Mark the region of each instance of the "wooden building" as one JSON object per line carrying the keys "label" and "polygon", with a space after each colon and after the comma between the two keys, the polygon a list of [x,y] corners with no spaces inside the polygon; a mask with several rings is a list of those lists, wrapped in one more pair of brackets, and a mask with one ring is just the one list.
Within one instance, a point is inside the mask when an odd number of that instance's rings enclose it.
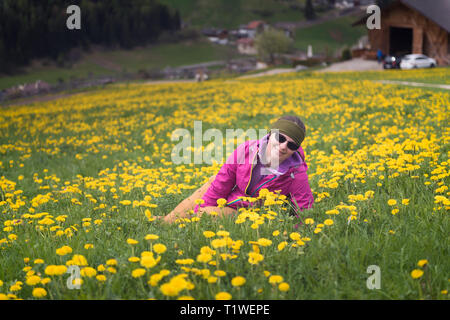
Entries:
{"label": "wooden building", "polygon": [[[413,53],[424,54],[435,59],[439,65],[450,65],[450,0],[435,0],[431,1],[419,0],[398,0],[381,10],[381,29],[376,29],[368,30],[368,35],[371,53],[381,49],[384,54],[395,55],[403,55]],[[368,15],[353,23],[353,25],[366,24]]]}

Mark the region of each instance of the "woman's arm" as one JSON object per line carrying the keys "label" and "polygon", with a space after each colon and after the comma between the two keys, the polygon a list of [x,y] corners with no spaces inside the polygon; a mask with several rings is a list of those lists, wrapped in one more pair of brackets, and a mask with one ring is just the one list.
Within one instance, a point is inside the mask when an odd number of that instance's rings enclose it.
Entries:
{"label": "woman's arm", "polygon": [[[204,202],[201,206],[202,212],[217,211],[217,200],[221,198],[227,198],[236,182],[236,177],[237,157],[239,146],[228,158],[224,165],[221,168],[216,176],[211,177],[210,181],[204,185],[190,196],[184,200],[170,213],[163,220],[170,223],[175,221],[176,219],[188,217],[189,210],[194,210],[194,212],[200,214],[198,205],[195,205],[195,200],[203,198]],[[220,208],[223,209],[232,209],[230,208]]]}
{"label": "woman's arm", "polygon": [[244,146],[239,146],[228,158],[226,162],[222,166],[215,178],[202,198],[205,202],[200,207],[217,206],[217,200],[221,198],[227,199],[228,196],[231,192],[236,183],[237,156],[239,152],[242,152],[241,148]]}
{"label": "woman's arm", "polygon": [[[297,210],[302,211],[306,209],[312,208],[314,201],[313,195],[309,184],[308,177],[306,170],[300,172],[295,174],[294,181],[292,182],[291,189],[290,194],[291,192],[291,199],[294,203],[294,205],[297,209]],[[299,214],[298,211],[295,213]]]}

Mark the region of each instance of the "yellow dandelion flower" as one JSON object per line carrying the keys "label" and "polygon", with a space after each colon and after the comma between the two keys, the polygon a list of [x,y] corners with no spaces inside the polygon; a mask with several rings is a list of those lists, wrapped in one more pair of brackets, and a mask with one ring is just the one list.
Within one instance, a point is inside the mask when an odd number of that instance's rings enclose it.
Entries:
{"label": "yellow dandelion flower", "polygon": [[397,204],[397,201],[394,199],[389,199],[387,203],[388,203],[389,206],[393,206]]}
{"label": "yellow dandelion flower", "polygon": [[227,231],[223,230],[219,230],[217,233],[217,236],[226,237],[227,237],[231,234]]}
{"label": "yellow dandelion flower", "polygon": [[211,231],[204,231],[203,233],[204,237],[209,238],[214,237],[215,235],[215,233]]}
{"label": "yellow dandelion flower", "polygon": [[417,265],[420,267],[422,267],[427,264],[428,264],[428,260],[426,259],[422,259],[421,261],[420,259]]}
{"label": "yellow dandelion flower", "polygon": [[273,275],[271,276],[270,276],[268,281],[270,282],[268,283],[274,284],[281,283],[283,281],[283,277],[279,275]]}
{"label": "yellow dandelion flower", "polygon": [[264,259],[264,256],[256,252],[249,252],[248,255],[249,257],[248,262],[251,264],[257,264]]}
{"label": "yellow dandelion flower", "polygon": [[222,198],[218,199],[217,198],[217,203],[219,207],[223,207],[227,202],[226,199]]}
{"label": "yellow dandelion flower", "polygon": [[60,248],[56,249],[56,254],[62,256],[63,256],[69,253],[72,253],[72,248],[68,246],[63,246]]}
{"label": "yellow dandelion flower", "polygon": [[100,264],[97,268],[98,271],[101,272],[102,272],[106,270],[105,266],[102,264]]}
{"label": "yellow dandelion flower", "polygon": [[110,259],[106,261],[106,264],[109,266],[116,266],[118,263],[116,259]]}
{"label": "yellow dandelion flower", "polygon": [[214,276],[215,275],[219,277],[224,277],[226,274],[226,272],[222,270],[217,270],[214,272]]}
{"label": "yellow dandelion flower", "polygon": [[278,285],[278,289],[283,292],[284,292],[288,291],[290,287],[288,283],[284,282],[283,282]]}
{"label": "yellow dandelion flower", "polygon": [[420,278],[423,274],[424,272],[422,270],[416,269],[411,272],[411,277],[414,279]]}
{"label": "yellow dandelion flower", "polygon": [[159,236],[154,234],[148,234],[145,236],[145,240],[155,240],[159,239]]}
{"label": "yellow dandelion flower", "polygon": [[117,271],[114,267],[108,267],[107,270],[109,273],[115,274]]}
{"label": "yellow dandelion flower", "polygon": [[79,255],[77,254],[73,256],[71,261],[72,261],[74,265],[83,266],[87,266],[88,264],[86,259],[83,255]]}
{"label": "yellow dandelion flower", "polygon": [[207,282],[210,283],[216,283],[218,280],[218,278],[214,276],[210,276],[207,278]]}
{"label": "yellow dandelion flower", "polygon": [[156,274],[154,274],[150,276],[150,281],[149,279],[148,284],[154,287],[154,286],[158,285],[159,282],[163,277],[164,276],[158,273]]}
{"label": "yellow dandelion flower", "polygon": [[236,287],[243,286],[241,285],[245,284],[246,280],[244,277],[238,276],[236,277],[234,277],[231,281],[232,286]]}
{"label": "yellow dandelion flower", "polygon": [[223,247],[227,245],[227,241],[225,239],[221,238],[222,239],[215,239],[211,241],[211,244],[213,248],[218,248]]}
{"label": "yellow dandelion flower", "polygon": [[137,278],[143,276],[146,272],[146,270],[142,268],[138,268],[133,270],[131,275],[133,276],[131,277]]}
{"label": "yellow dandelion flower", "polygon": [[106,276],[102,275],[97,275],[96,278],[99,282],[105,282],[107,280]]}
{"label": "yellow dandelion flower", "polygon": [[127,238],[127,243],[131,245],[135,245],[138,244],[138,241],[130,238],[128,240]]}
{"label": "yellow dandelion flower", "polygon": [[34,275],[29,277],[25,281],[27,285],[32,286],[36,285],[36,284],[40,283],[41,279],[39,276]]}
{"label": "yellow dandelion flower", "polygon": [[296,232],[292,232],[290,235],[290,238],[295,241],[300,240],[301,238],[300,234]]}
{"label": "yellow dandelion flower", "polygon": [[91,267],[83,267],[85,268],[81,269],[81,272],[80,272],[83,277],[88,277],[90,278],[96,276],[97,272],[96,269],[95,269]]}
{"label": "yellow dandelion flower", "polygon": [[197,261],[200,262],[205,263],[209,262],[212,258],[212,255],[207,253],[202,253],[197,256]]}
{"label": "yellow dandelion flower", "polygon": [[153,251],[159,254],[160,254],[164,253],[167,249],[165,245],[163,244],[158,243],[153,245]]}
{"label": "yellow dandelion flower", "polygon": [[140,260],[140,258],[135,256],[128,258],[128,261],[131,262],[139,262]]}
{"label": "yellow dandelion flower", "polygon": [[282,251],[286,246],[288,243],[285,241],[281,242],[280,242],[277,247],[278,251]]}
{"label": "yellow dandelion flower", "polygon": [[32,292],[32,295],[37,298],[41,298],[46,296],[47,295],[47,291],[43,288],[34,288]]}
{"label": "yellow dandelion flower", "polygon": [[191,264],[195,263],[194,262],[194,260],[192,259],[178,259],[174,261],[176,262],[175,263],[182,265]]}
{"label": "yellow dandelion flower", "polygon": [[140,262],[141,266],[143,266],[148,269],[154,267],[159,261],[159,259],[156,259],[152,256],[154,255],[144,255],[146,256],[142,256],[142,259],[141,257]]}
{"label": "yellow dandelion flower", "polygon": [[230,294],[226,292],[220,292],[216,294],[215,297],[216,300],[230,300],[232,298],[231,294]]}
{"label": "yellow dandelion flower", "polygon": [[264,238],[260,238],[260,240],[259,238],[257,242],[258,244],[259,245],[264,247],[266,246],[270,246],[272,243],[272,241],[268,239]]}

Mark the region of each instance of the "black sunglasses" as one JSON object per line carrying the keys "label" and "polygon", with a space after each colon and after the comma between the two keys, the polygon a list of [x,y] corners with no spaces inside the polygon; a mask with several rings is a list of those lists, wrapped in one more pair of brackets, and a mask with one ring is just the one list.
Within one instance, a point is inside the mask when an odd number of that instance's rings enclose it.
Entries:
{"label": "black sunglasses", "polygon": [[[279,143],[283,143],[288,139],[285,136],[277,132],[273,132],[276,139]],[[291,150],[296,151],[299,147],[298,145],[293,142],[289,141],[287,144],[287,147]]]}

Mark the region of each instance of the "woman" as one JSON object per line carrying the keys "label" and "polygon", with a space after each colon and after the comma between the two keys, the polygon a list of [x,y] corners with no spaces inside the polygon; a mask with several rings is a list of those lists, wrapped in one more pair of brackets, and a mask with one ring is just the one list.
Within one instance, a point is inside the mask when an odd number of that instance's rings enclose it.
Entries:
{"label": "woman", "polygon": [[[164,221],[170,223],[180,218],[185,218],[189,216],[189,211],[193,210],[197,215],[213,211],[226,215],[236,213],[239,207],[249,207],[250,203],[238,198],[252,196],[257,197],[260,189],[265,188],[270,191],[281,190],[281,194],[285,195],[289,198],[297,212],[304,209],[311,208],[314,201],[308,180],[306,162],[301,144],[305,137],[306,130],[302,121],[297,116],[283,116],[272,125],[269,133],[260,140],[250,140],[240,144],[229,157],[216,176],[211,177],[207,183],[197,190],[189,197],[181,202],[171,213],[164,217]],[[220,197],[226,199],[226,206],[222,208],[217,207],[217,201]],[[198,199],[203,199],[204,203],[199,205],[194,202]]]}

